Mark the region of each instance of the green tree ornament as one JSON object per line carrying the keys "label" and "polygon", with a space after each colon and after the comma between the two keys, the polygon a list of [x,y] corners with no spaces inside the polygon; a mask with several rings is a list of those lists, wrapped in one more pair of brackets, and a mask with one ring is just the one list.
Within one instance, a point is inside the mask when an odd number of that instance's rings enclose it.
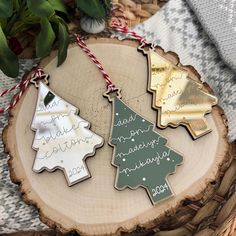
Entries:
{"label": "green tree ornament", "polygon": [[129,108],[118,96],[108,98],[113,104],[113,124],[109,143],[114,149],[112,164],[117,167],[115,186],[118,190],[122,190],[127,187],[135,189],[141,186],[146,189],[153,204],[157,202],[173,195],[170,185],[166,179],[167,175],[174,173],[177,165],[181,164],[184,158],[178,153],[166,146],[167,140],[155,131],[154,130],[154,124],[148,121]]}

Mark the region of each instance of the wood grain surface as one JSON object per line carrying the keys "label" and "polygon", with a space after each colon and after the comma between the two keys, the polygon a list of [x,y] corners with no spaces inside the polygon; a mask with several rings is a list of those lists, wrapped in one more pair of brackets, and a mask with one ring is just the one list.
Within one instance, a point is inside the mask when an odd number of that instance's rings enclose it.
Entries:
{"label": "wood grain surface", "polygon": [[[102,95],[105,90],[105,85],[100,73],[84,52],[77,45],[71,45],[66,62],[61,67],[56,67],[56,59],[54,53],[41,63],[45,71],[50,74],[50,88],[67,101],[79,108],[81,117],[91,122],[91,130],[105,138],[105,146],[97,151],[95,156],[88,159],[87,164],[93,177],[72,187],[67,186],[63,173],[58,170],[53,173],[44,172],[39,174],[33,172],[32,168],[35,152],[31,147],[35,133],[30,128],[37,98],[37,91],[32,84],[16,107],[12,110],[10,122],[3,135],[6,148],[11,157],[10,163],[12,180],[21,184],[21,190],[25,201],[36,206],[40,212],[41,220],[50,226],[64,232],[75,230],[83,235],[113,235],[123,231],[127,232],[133,230],[139,225],[147,228],[151,228],[164,217],[169,217],[174,214],[177,209],[181,209],[181,204],[186,198],[196,200],[202,197],[208,184],[216,179],[223,163],[227,162],[229,158],[227,154],[229,146],[226,140],[227,131],[226,120],[221,108],[215,106],[211,114],[205,116],[212,129],[211,133],[195,141],[192,140],[184,127],[156,130],[169,140],[167,144],[184,155],[184,164],[180,166],[174,175],[168,176],[168,180],[176,196],[152,206],[144,188],[139,188],[135,190],[126,189],[118,192],[114,187],[116,168],[111,165],[111,161],[113,150],[107,143],[109,136],[112,113],[110,104]],[[88,46],[94,52],[114,81],[114,83],[122,89],[123,99],[127,104],[144,117],[155,124],[156,118],[156,112],[151,109],[152,95],[147,92],[147,60],[137,49],[137,43],[130,41],[120,41],[113,39],[87,39]],[[165,54],[159,47],[157,51],[162,55],[176,63],[178,57],[172,53]],[[185,67],[193,79],[198,80],[199,74],[191,67]],[[204,88],[209,89],[206,84]]]}

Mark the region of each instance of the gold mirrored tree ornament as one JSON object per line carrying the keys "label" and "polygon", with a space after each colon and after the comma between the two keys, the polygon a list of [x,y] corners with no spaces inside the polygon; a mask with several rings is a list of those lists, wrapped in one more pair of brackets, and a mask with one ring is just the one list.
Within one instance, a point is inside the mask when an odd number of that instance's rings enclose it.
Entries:
{"label": "gold mirrored tree ornament", "polygon": [[148,90],[153,94],[153,108],[158,110],[157,126],[161,128],[165,128],[168,126],[176,127],[183,124],[188,130],[194,139],[196,139],[212,131],[205,118],[205,114],[211,112],[212,106],[217,104],[217,98],[206,91],[203,90],[203,84],[195,81],[190,78],[186,70],[174,64],[158,54],[157,52],[150,48],[148,51],[142,51],[148,56],[149,70]]}

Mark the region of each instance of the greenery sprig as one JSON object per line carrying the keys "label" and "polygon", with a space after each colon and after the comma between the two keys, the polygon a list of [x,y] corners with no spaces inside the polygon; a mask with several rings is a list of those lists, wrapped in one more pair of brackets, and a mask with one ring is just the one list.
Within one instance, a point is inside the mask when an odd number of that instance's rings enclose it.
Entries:
{"label": "greenery sprig", "polygon": [[[64,1],[60,0],[0,0],[0,68],[7,76],[16,77],[19,71],[19,65],[18,58],[9,47],[8,43],[11,38],[21,35],[25,32],[32,30],[36,33],[35,46],[35,52],[37,57],[42,58],[49,54],[55,44],[58,46],[58,61],[57,65],[60,66],[65,60],[67,56],[67,50],[69,43],[69,32],[67,22],[75,16],[75,8],[72,12],[72,15],[67,12],[68,8]],[[98,20],[105,19],[111,7],[111,0],[74,0],[75,7],[76,7],[84,14],[90,17]]]}
{"label": "greenery sprig", "polygon": [[61,0],[47,0],[49,1],[41,0],[1,0],[0,3],[0,69],[7,75],[15,78],[18,74],[19,69],[18,58],[9,48],[7,41],[8,38],[17,36],[18,33],[26,31],[35,25],[40,25],[40,31],[36,38],[36,56],[41,58],[49,54],[55,40],[59,41],[58,52],[58,67],[66,59],[69,40],[68,28],[64,19],[57,14],[60,12],[67,15],[66,7]]}

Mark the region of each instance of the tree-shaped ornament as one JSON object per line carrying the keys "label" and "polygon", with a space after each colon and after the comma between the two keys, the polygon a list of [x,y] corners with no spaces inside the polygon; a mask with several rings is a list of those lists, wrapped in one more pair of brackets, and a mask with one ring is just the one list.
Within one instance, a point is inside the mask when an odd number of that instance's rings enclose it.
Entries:
{"label": "tree-shaped ornament", "polygon": [[180,154],[166,146],[167,140],[155,131],[154,130],[154,124],[153,124],[139,115],[131,109],[121,100],[120,92],[118,89],[116,94],[107,92],[105,95],[113,105],[113,117],[111,135],[109,143],[114,149],[112,164],[117,167],[115,186],[119,191],[127,187],[135,189],[141,186],[146,189],[153,204],[157,202],[173,195],[173,192],[166,178],[170,174],[174,173],[177,165],[182,164],[183,158]]}
{"label": "tree-shaped ornament", "polygon": [[211,130],[204,116],[212,111],[212,106],[217,104],[217,98],[202,89],[204,85],[189,78],[187,71],[172,63],[158,54],[155,50],[149,48],[149,51],[141,50],[148,56],[149,70],[149,76],[148,89],[153,95],[153,108],[158,110],[157,126],[161,128],[165,128],[169,125],[176,128],[180,124],[186,127],[194,139],[196,139],[212,131]]}
{"label": "tree-shaped ornament", "polygon": [[37,151],[33,166],[33,171],[38,173],[46,169],[51,172],[57,169],[61,169],[65,175],[69,186],[79,182],[90,177],[90,174],[85,162],[86,157],[95,155],[95,149],[103,145],[103,138],[89,130],[90,126],[90,123],[78,116],[78,109],[58,96],[40,81],[38,88],[39,87],[37,104],[31,127],[36,132],[32,147]]}

